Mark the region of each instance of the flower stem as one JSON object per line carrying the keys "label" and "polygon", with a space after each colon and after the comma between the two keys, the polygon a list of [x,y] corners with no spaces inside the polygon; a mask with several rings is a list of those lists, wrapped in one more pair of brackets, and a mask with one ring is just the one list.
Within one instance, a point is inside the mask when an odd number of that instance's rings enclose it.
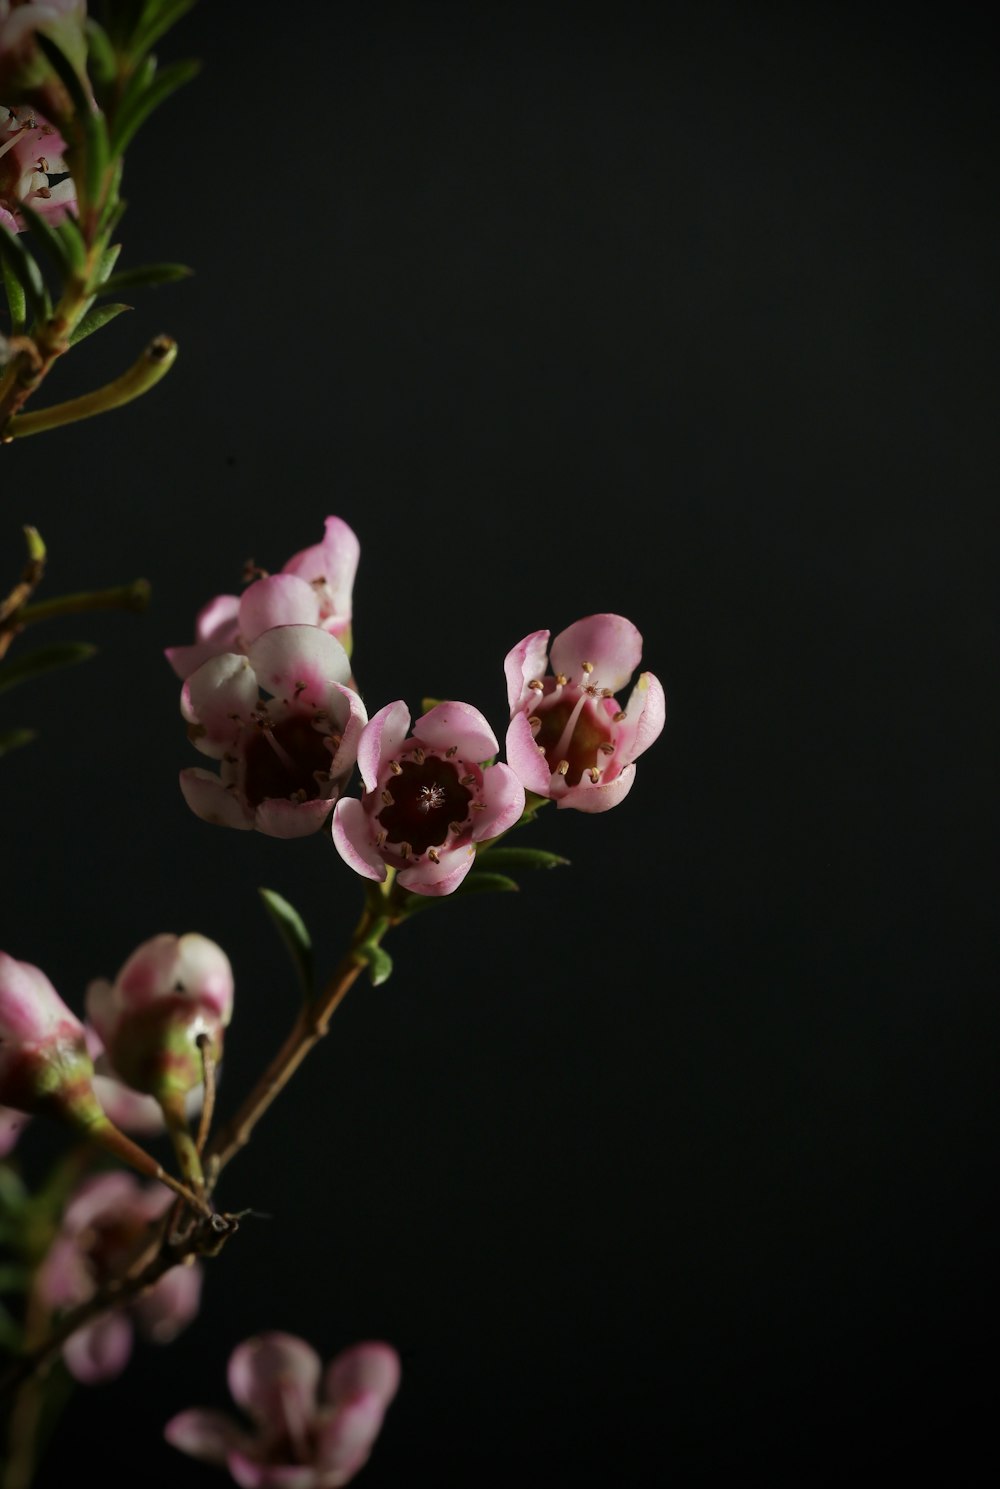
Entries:
{"label": "flower stem", "polygon": [[174,1178],[148,1153],[115,1127],[109,1120],[91,1123],[86,1128],[87,1137],[145,1176],[159,1181],[175,1192],[193,1209],[203,1216],[210,1217],[213,1213],[206,1201],[189,1187]]}
{"label": "flower stem", "polygon": [[20,609],[17,617],[18,625],[22,626],[53,618],[100,610],[120,610],[140,612],[147,608],[150,596],[150,585],[146,579],[138,579],[127,584],[91,592],[78,592],[27,605]]}
{"label": "flower stem", "polygon": [[160,1105],[168,1132],[185,1182],[200,1200],[204,1197],[205,1183],[200,1154],[190,1133],[184,1099],[181,1095],[160,1099]]}
{"label": "flower stem", "polygon": [[176,360],[177,344],[172,338],[162,335],[155,338],[129,370],[100,389],[45,409],[10,418],[2,435],[5,442],[43,432],[120,407],[147,392],[163,378]]}

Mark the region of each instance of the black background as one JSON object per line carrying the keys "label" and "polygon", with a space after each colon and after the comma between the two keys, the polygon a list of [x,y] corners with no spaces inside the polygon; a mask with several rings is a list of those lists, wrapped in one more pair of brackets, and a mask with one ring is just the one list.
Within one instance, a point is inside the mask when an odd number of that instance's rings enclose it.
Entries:
{"label": "black background", "polygon": [[631,616],[669,696],[670,720],[624,805],[605,817],[544,814],[533,840],[571,856],[573,868],[527,880],[521,896],[448,904],[394,935],[395,977],[351,993],[326,1040],[225,1178],[223,1202],[260,1210],[210,1272],[201,1318],[169,1351],[143,1346],[121,1382],[75,1395],[39,1484],[58,1486],[86,1460],[110,1484],[222,1483],[158,1441],[165,1418],[188,1404],[225,1406],[224,1361],[239,1338],[268,1327],[305,1334],[326,1357],[358,1337],[387,1337],[402,1351],[405,1378],[364,1484],[467,1486],[742,1482],[929,1470],[969,1483],[995,1409],[985,1304],[992,1274],[997,1007],[992,962],[995,822],[996,323],[995,86],[980,10],[715,3],[635,6],[379,4],[198,8],[162,51],[204,57],[203,77],[150,125],[129,157],[123,267],[159,257],[192,262],[196,279],[152,293],[54,375],[38,405],[113,376],[158,329],[177,335],[182,355],[165,385],[128,411],[0,451],[0,540],[8,581],[19,568],[19,523],[34,521],[51,546],[48,594],[149,576],[155,595],[149,615],[84,618],[48,631],[101,643],[96,662],[4,697],[2,723],[39,726],[41,741],[4,761],[3,946],[44,967],[71,1004],[155,931],[200,929],[230,952],[239,984],[221,1104],[230,1111],[294,1016],[296,994],[254,888],[268,883],[297,903],[331,966],[360,910],[360,886],[322,838],[288,843],[206,827],[183,807],[175,773],[192,763],[162,646],[188,641],[202,601],[237,586],[246,557],[275,569],[339,513],[361,536],[354,663],[369,709],[427,694],[468,699],[504,728],[503,653],[527,632],[607,609]]}

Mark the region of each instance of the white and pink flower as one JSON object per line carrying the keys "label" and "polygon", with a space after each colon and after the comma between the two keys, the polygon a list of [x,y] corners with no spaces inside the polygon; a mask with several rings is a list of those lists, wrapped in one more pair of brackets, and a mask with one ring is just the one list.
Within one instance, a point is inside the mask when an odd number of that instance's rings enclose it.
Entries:
{"label": "white and pink flower", "polygon": [[663,687],[652,673],[641,673],[624,708],[614,694],[626,685],[641,659],[642,638],[634,625],[620,615],[600,614],[579,620],[558,635],[549,649],[549,631],[531,633],[510,652],[505,661],[511,717],[506,739],[507,757],[526,789],[563,807],[594,813],[610,809],[624,799],[634,782],[635,760],[654,742],[664,728],[666,707]]}
{"label": "white and pink flower", "polygon": [[[88,1301],[105,1282],[120,1276],[131,1262],[150,1225],[163,1217],[175,1198],[162,1186],[145,1187],[126,1173],[107,1173],[83,1181],[66,1208],[59,1231],[38,1273],[39,1298],[52,1312],[66,1311]],[[189,1324],[199,1309],[202,1276],[199,1265],[173,1267],[127,1308],[104,1313],[75,1332],[63,1346],[64,1361],[73,1377],[88,1385],[118,1377],[130,1359],[133,1341],[133,1323],[151,1342],[167,1344]]]}
{"label": "white and pink flower", "polygon": [[300,837],[316,830],[324,823],[355,761],[359,737],[368,717],[359,696],[347,685],[351,676],[350,662],[340,642],[315,625],[296,623],[271,626],[254,636],[245,655],[229,651],[204,662],[185,682],[181,704],[195,748],[220,762],[219,776],[198,767],[181,771],[180,782],[185,799],[196,814],[209,822],[284,838]]}
{"label": "white and pink flower", "polygon": [[[76,204],[75,188],[63,158],[65,143],[58,131],[39,114],[27,107],[11,109],[0,106],[0,230],[16,233],[23,230],[24,222],[19,211],[21,204],[27,205],[55,227]],[[63,179],[52,185],[49,179],[55,175],[63,175]]]}
{"label": "white and pink flower", "polygon": [[179,936],[163,933],[145,942],[132,953],[113,982],[99,978],[87,990],[87,1013],[106,1052],[111,1069],[134,1091],[161,1098],[169,1094],[185,1096],[196,1090],[202,1079],[202,1055],[198,1040],[205,1036],[214,1059],[221,1059],[223,1032],[232,1016],[234,983],[230,960],[217,944],[196,932]]}
{"label": "white and pink flower", "polygon": [[266,575],[248,586],[242,596],[221,595],[208,602],[197,617],[195,644],[169,648],[165,655],[179,677],[184,681],[206,661],[224,653],[246,654],[254,640],[269,628],[292,624],[314,626],[340,639],[346,650],[350,649],[353,586],[361,549],[356,535],[342,519],[332,515],[326,519],[323,541],[292,556],[277,575]]}
{"label": "white and pink flower", "polygon": [[324,1371],[318,1355],[303,1339],[274,1331],[246,1341],[238,1346],[229,1360],[228,1377],[230,1393],[254,1424],[249,1429],[220,1412],[191,1408],[172,1419],[164,1430],[168,1442],[190,1456],[226,1469],[242,1489],[342,1489],[366,1463],[401,1379],[398,1354],[387,1343],[359,1343],[340,1353]]}
{"label": "white and pink flower", "polygon": [[83,1025],[66,1005],[41,969],[0,952],[0,1104],[28,1114],[47,1110],[64,1115],[76,1114],[83,1119],[102,1115],[92,1089],[93,1066],[87,1053]]}
{"label": "white and pink flower", "polygon": [[338,803],[333,820],[333,840],[344,861],[366,878],[384,881],[389,865],[399,871],[398,882],[403,888],[423,895],[442,896],[456,889],[472,866],[477,844],[501,834],[516,823],[524,810],[524,791],[514,772],[505,764],[485,764],[498,750],[498,741],[481,713],[466,702],[441,702],[410,727],[410,714],[404,702],[398,700],[379,711],[363,731],[358,748],[358,763],[366,793],[361,800],[346,797]]}

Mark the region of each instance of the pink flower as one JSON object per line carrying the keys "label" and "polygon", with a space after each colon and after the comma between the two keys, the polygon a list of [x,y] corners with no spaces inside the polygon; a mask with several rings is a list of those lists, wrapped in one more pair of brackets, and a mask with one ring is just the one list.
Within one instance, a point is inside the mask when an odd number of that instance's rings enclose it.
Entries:
{"label": "pink flower", "polygon": [[84,1027],[58,995],[48,978],[37,967],[0,952],[0,1103],[28,1113],[47,1111],[73,1117],[85,1124],[102,1116],[91,1086],[93,1068],[85,1046]]}
{"label": "pink flower", "polygon": [[[191,809],[206,821],[284,838],[300,837],[320,828],[355,762],[358,739],[368,716],[358,695],[348,686],[350,663],[339,641],[311,624],[286,624],[264,630],[249,644],[247,656],[229,652],[204,662],[188,679],[182,691],[182,711],[189,722],[192,742],[203,753],[220,761],[220,775],[196,768],[181,771],[180,786]],[[261,688],[272,696],[261,698]]]}
{"label": "pink flower", "polygon": [[20,204],[25,203],[55,227],[76,203],[75,186],[68,175],[56,185],[50,185],[49,176],[66,172],[67,167],[62,157],[66,145],[57,130],[27,106],[14,111],[0,106],[0,227],[12,232],[22,231],[24,225],[18,211]]}
{"label": "pink flower", "polygon": [[87,992],[87,1013],[105,1049],[112,1069],[134,1090],[163,1099],[166,1095],[185,1096],[202,1081],[202,1055],[197,1039],[206,1035],[214,1060],[221,1059],[223,1031],[231,1019],[233,1000],[233,977],[229,960],[217,944],[195,932],[180,936],[161,933],[141,945],[127,960],[113,983],[101,979],[91,983]]}
{"label": "pink flower", "polygon": [[242,597],[221,594],[209,602],[197,616],[195,645],[169,648],[165,655],[179,677],[184,681],[207,660],[223,653],[247,654],[253,641],[264,631],[275,626],[293,624],[316,626],[341,640],[349,652],[353,586],[361,547],[353,531],[338,516],[327,517],[323,541],[294,555],[277,575],[266,576],[247,587]]}
{"label": "pink flower", "polygon": [[547,672],[549,631],[538,631],[526,637],[504,659],[512,719],[506,737],[507,758],[528,791],[555,800],[557,805],[594,813],[614,807],[628,794],[634,779],[634,762],[662,732],[666,716],[663,688],[651,673],[641,673],[623,709],[613,695],[628,682],[641,657],[641,635],[627,619],[613,614],[600,614],[578,621],[557,636],[551,647],[552,673]]}
{"label": "pink flower", "polygon": [[76,70],[85,89],[90,92],[86,77],[86,0],[0,0],[0,95],[15,104],[25,102],[42,108],[50,118],[67,119],[72,115],[72,104],[68,94],[38,47],[36,33],[42,31],[55,42]]}
{"label": "pink flower", "polygon": [[[150,1225],[164,1216],[174,1197],[162,1186],[144,1187],[128,1174],[115,1172],[87,1179],[78,1187],[65,1210],[60,1230],[38,1272],[39,1295],[50,1310],[62,1312],[87,1301],[105,1282],[118,1275],[130,1264]],[[134,1322],[153,1343],[168,1343],[190,1323],[199,1309],[202,1273],[197,1265],[174,1267],[126,1309],[118,1309],[102,1315],[72,1334],[63,1347],[65,1364],[77,1380],[91,1385],[121,1374],[131,1354]]]}
{"label": "pink flower", "polygon": [[254,1422],[250,1431],[222,1413],[198,1409],[183,1412],[166,1424],[165,1437],[176,1449],[226,1469],[242,1489],[339,1489],[353,1478],[368,1460],[387,1408],[399,1387],[399,1358],[389,1344],[359,1343],[340,1353],[326,1369],[318,1402],[317,1395],[322,1366],[318,1355],[304,1340],[274,1331],[239,1344],[229,1360],[228,1377],[231,1395]]}
{"label": "pink flower", "polygon": [[521,818],[525,794],[514,772],[504,764],[481,764],[496,753],[499,744],[483,715],[465,702],[441,702],[424,715],[410,732],[410,713],[399,700],[380,710],[363,731],[358,748],[358,762],[365,789],[364,799],[342,798],[333,817],[333,840],[344,861],[368,879],[385,880],[388,865],[398,869],[401,887],[423,895],[445,895],[456,889],[473,864],[475,844],[499,835]]}
{"label": "pink flower", "polygon": [[14,1148],[24,1127],[30,1119],[29,1115],[4,1106],[0,1106],[0,1159],[6,1157]]}

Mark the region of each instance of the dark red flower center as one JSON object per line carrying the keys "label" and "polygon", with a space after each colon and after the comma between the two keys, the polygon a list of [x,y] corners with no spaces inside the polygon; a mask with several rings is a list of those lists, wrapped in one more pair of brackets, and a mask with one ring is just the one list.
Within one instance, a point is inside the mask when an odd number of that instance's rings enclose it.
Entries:
{"label": "dark red flower center", "polygon": [[383,801],[387,792],[390,798],[376,816],[390,843],[409,843],[415,856],[444,844],[451,822],[463,823],[468,816],[473,792],[463,785],[453,764],[436,756],[428,756],[421,761],[406,759],[399,762],[399,773],[391,776],[383,793]]}
{"label": "dark red flower center", "polygon": [[260,728],[247,742],[245,750],[245,776],[243,787],[247,802],[254,808],[267,798],[313,800],[325,795],[325,781],[317,780],[317,774],[328,775],[332,757],[324,742],[324,736],[314,728],[308,716],[295,713],[268,728]]}

